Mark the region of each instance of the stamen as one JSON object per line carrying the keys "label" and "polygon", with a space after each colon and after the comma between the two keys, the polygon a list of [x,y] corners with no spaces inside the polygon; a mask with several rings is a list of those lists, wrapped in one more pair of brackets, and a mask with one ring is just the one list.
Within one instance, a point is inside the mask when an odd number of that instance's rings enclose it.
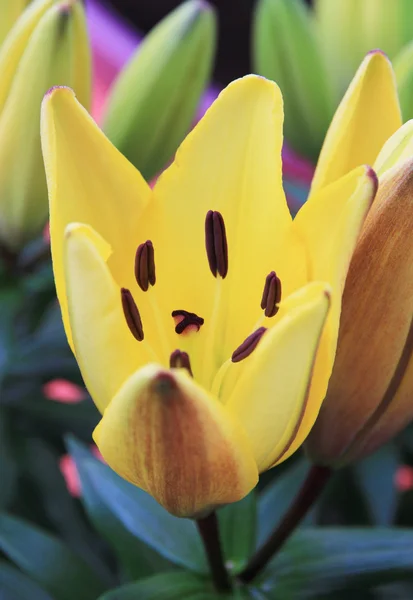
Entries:
{"label": "stamen", "polygon": [[139,311],[135,302],[129,290],[125,288],[121,288],[121,295],[122,305],[126,321],[128,325],[131,332],[138,341],[142,341],[144,339],[144,335],[142,323]]}
{"label": "stamen", "polygon": [[147,291],[149,287],[149,284],[153,286],[156,281],[154,255],[154,248],[151,241],[149,239],[144,243],[139,245],[135,258],[135,276],[138,284],[143,291]]}
{"label": "stamen", "polygon": [[260,327],[245,339],[243,343],[234,351],[231,358],[232,362],[236,363],[241,361],[249,356],[257,346],[264,333],[268,330],[264,327]]}
{"label": "stamen", "polygon": [[226,277],[228,270],[228,250],[225,224],[222,215],[217,211],[209,210],[206,216],[205,225],[205,239],[207,255],[210,268],[211,271],[214,276],[220,275],[223,279]]}
{"label": "stamen", "polygon": [[276,315],[279,309],[278,305],[281,300],[281,296],[282,290],[281,281],[273,270],[266,278],[261,303],[261,307],[265,312],[265,317],[272,317]]}
{"label": "stamen", "polygon": [[175,330],[176,333],[181,334],[188,328],[195,329],[197,332],[204,323],[204,319],[193,313],[183,310],[174,310],[172,313],[172,317],[174,318],[176,323]]}
{"label": "stamen", "polygon": [[178,349],[171,353],[170,360],[170,368],[183,368],[187,370],[192,378],[193,376],[192,370],[191,368],[190,361],[188,353],[180,351]]}

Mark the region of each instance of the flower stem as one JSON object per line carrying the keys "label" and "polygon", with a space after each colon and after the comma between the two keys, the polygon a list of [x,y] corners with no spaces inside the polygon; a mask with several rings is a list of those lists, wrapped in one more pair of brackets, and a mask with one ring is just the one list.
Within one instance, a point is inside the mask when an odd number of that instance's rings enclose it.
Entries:
{"label": "flower stem", "polygon": [[219,528],[216,513],[212,512],[206,517],[197,520],[196,523],[202,539],[210,568],[213,582],[215,587],[218,592],[226,592],[231,591],[232,587],[228,572],[225,567],[219,533]]}
{"label": "flower stem", "polygon": [[261,548],[252,557],[242,572],[238,575],[238,579],[245,583],[252,581],[266,566],[271,559],[280,549],[284,543],[297,527],[314,503],[324,489],[332,474],[332,470],[327,467],[314,465],[310,469],[304,482],[298,494],[290,507],[285,514],[281,522],[276,528]]}

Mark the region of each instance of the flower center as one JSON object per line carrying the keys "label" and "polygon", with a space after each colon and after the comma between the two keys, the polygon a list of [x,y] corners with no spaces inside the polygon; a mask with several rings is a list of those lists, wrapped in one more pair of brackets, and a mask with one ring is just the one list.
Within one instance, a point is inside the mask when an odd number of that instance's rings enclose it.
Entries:
{"label": "flower center", "polygon": [[[205,241],[206,255],[211,273],[217,280],[217,293],[213,309],[208,322],[208,330],[205,345],[205,372],[209,369],[215,347],[218,343],[217,339],[218,319],[220,308],[221,289],[222,281],[228,276],[228,247],[225,223],[222,214],[217,211],[209,210],[206,215],[205,222]],[[230,358],[221,367],[216,375],[215,379],[220,378],[220,372],[225,373],[230,364],[240,362],[250,356],[267,330],[263,325],[264,319],[274,317],[278,312],[282,294],[282,284],[274,271],[270,271],[265,280],[261,302],[262,315],[256,324],[251,334],[235,349]],[[135,257],[135,278],[141,290],[146,292],[156,283],[155,254],[153,243],[149,239],[138,246]],[[131,332],[138,341],[142,342],[144,338],[143,326],[139,311],[130,291],[125,288],[121,288],[121,299],[125,318]],[[204,319],[195,313],[182,309],[172,310],[171,315],[175,324],[175,332],[180,335],[186,335],[193,332],[197,333],[204,324]],[[192,377],[192,371],[189,354],[178,349],[169,354],[166,342],[164,352],[169,358],[169,368],[185,368]],[[155,299],[151,298],[151,302],[161,331],[162,319]],[[209,376],[201,378],[208,380]]]}

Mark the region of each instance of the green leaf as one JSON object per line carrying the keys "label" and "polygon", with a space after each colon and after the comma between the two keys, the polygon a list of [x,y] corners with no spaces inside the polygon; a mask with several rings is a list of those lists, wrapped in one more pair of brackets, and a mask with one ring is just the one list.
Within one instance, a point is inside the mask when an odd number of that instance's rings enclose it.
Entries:
{"label": "green leaf", "polygon": [[0,560],[0,598],[3,600],[54,600],[51,596],[34,582],[26,576],[6,562]]}
{"label": "green leaf", "polygon": [[41,585],[57,600],[93,600],[105,590],[104,586],[82,560],[78,557],[66,546],[54,536],[22,520],[3,513],[0,517],[0,549],[28,575]]}
{"label": "green leaf", "polygon": [[174,517],[159,505],[150,495],[122,479],[106,465],[97,461],[88,460],[83,463],[83,467],[96,494],[100,500],[128,531],[167,559],[176,564],[198,572],[205,573],[208,569],[201,540],[194,522],[190,520]]}
{"label": "green leaf", "polygon": [[367,589],[385,583],[406,580],[413,580],[413,530],[384,528],[378,529],[327,528],[313,529],[308,528],[297,532],[274,559],[258,579],[254,586],[270,599],[301,600],[313,598],[319,600],[320,596],[355,587]]}
{"label": "green leaf", "polygon": [[16,338],[15,326],[16,318],[20,306],[21,298],[20,290],[12,286],[1,289],[0,294],[0,304],[1,308],[0,315],[0,389],[12,363],[13,355],[15,350]]}
{"label": "green leaf", "polygon": [[215,46],[216,26],[213,9],[203,0],[191,0],[184,3],[168,15],[149,33],[130,62],[122,72],[110,96],[103,130],[115,145],[140,171],[147,180],[152,179],[170,160],[190,128],[202,93],[206,86],[210,76]]}
{"label": "green leaf", "polygon": [[231,504],[219,510],[218,515],[220,529],[220,533],[225,561],[228,567],[233,571],[239,571],[253,550],[255,545],[256,519],[256,496],[254,491],[241,501]]}
{"label": "green leaf", "polygon": [[394,443],[389,443],[381,448],[380,450],[355,465],[355,473],[357,482],[364,495],[364,499],[367,505],[374,524],[386,526],[393,523],[394,518],[397,506],[397,490],[394,484],[394,477],[400,462],[397,448]]}
{"label": "green leaf", "polygon": [[67,544],[84,559],[87,564],[109,585],[113,584],[113,579],[107,566],[99,555],[98,540],[93,537],[79,509],[80,507],[68,491],[65,480],[59,467],[59,455],[42,439],[29,438],[25,441],[23,452],[25,469],[37,492],[43,509],[49,521],[59,533]]}
{"label": "green leaf", "polygon": [[5,408],[0,408],[0,483],[0,509],[7,508],[13,497],[17,481],[18,471],[14,455],[12,443],[12,439],[9,415]]}
{"label": "green leaf", "polygon": [[82,492],[81,500],[87,513],[96,529],[108,543],[113,550],[125,575],[131,579],[139,579],[157,572],[171,569],[171,563],[167,561],[157,553],[130,533],[123,523],[107,505],[102,497],[101,491],[96,491],[95,484],[91,481],[86,465],[91,463],[100,464],[87,448],[71,437],[68,440],[68,448],[78,470]]}
{"label": "green leaf", "polygon": [[[271,532],[280,522],[299,490],[303,482],[310,467],[309,462],[305,459],[301,459],[296,462],[283,473],[277,477],[273,483],[268,485],[260,495],[258,503],[257,544],[257,546],[261,546],[265,541]],[[312,521],[313,517],[311,514],[303,521],[307,524]]]}
{"label": "green leaf", "polygon": [[213,590],[210,582],[197,577],[193,574],[182,572],[172,572],[159,574],[139,582],[127,585],[106,593],[98,599],[101,600],[197,600],[212,600],[218,598],[232,597],[231,596],[217,595]]}

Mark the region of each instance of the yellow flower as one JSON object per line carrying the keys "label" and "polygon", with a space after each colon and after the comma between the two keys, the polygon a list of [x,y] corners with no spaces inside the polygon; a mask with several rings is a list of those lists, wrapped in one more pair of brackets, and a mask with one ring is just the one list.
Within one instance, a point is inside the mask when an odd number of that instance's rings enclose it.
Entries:
{"label": "yellow flower", "polygon": [[[278,86],[262,78],[250,75],[229,85],[179,148],[175,160],[151,190],[142,177],[110,143],[67,88],[52,88],[42,106],[42,136],[50,199],[52,251],[56,284],[66,331],[88,389],[103,416],[93,436],[107,463],[123,477],[151,493],[166,509],[179,516],[200,515],[218,505],[239,500],[256,485],[258,474],[284,460],[302,444],[315,420],[325,393],[334,359],[340,313],[341,295],[347,269],[362,224],[376,190],[376,177],[369,167],[345,164],[331,184],[320,187],[292,222],[281,182],[282,100]],[[383,72],[372,71],[373,85],[382,85]]]}

